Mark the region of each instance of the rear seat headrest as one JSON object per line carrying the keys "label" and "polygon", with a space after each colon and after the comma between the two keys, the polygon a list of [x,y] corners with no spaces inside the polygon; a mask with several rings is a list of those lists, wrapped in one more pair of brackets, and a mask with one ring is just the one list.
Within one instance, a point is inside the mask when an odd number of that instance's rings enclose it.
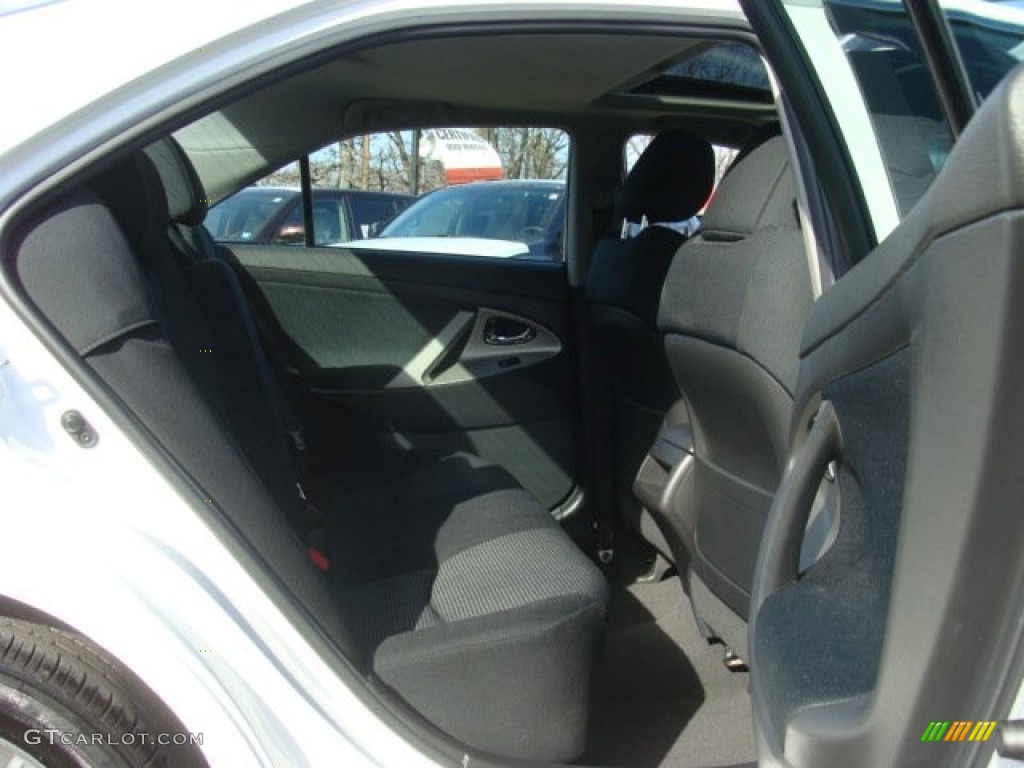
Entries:
{"label": "rear seat headrest", "polygon": [[711,144],[704,138],[683,130],[672,130],[659,133],[640,156],[624,182],[620,198],[620,211],[627,220],[638,223],[646,216],[649,223],[685,221],[695,215],[706,202],[713,188],[715,173],[715,156]]}
{"label": "rear seat headrest", "polygon": [[701,233],[706,239],[721,236],[736,238],[745,237],[759,228],[770,226],[797,226],[793,206],[795,195],[789,168],[787,149],[783,137],[776,136],[765,141],[737,161],[724,176],[702,220]]}
{"label": "rear seat headrest", "polygon": [[153,163],[145,153],[139,152],[120,161],[99,175],[92,181],[91,186],[105,203],[140,258],[146,261],[154,247],[166,240],[170,216],[162,182]]}
{"label": "rear seat headrest", "polygon": [[80,354],[84,355],[127,334],[157,322],[142,275],[129,245],[110,212],[97,195],[82,190],[51,206],[34,219],[17,249],[16,266],[18,276],[26,293],[56,328]]}
{"label": "rear seat headrest", "polygon": [[169,136],[145,148],[145,152],[155,166],[165,191],[171,217],[179,223],[189,226],[198,226],[204,221],[208,210],[208,198],[196,171],[190,160],[176,140]]}

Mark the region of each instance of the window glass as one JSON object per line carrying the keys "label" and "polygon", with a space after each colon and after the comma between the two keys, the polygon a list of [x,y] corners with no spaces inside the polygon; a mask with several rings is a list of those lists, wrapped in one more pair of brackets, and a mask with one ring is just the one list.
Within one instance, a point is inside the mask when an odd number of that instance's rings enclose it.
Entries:
{"label": "window glass", "polygon": [[393,219],[395,215],[406,207],[403,201],[392,196],[364,194],[351,197],[349,204],[350,211],[354,228],[360,238],[367,238],[379,234],[379,230]]}
{"label": "window glass", "polygon": [[[901,215],[905,215],[927,190],[948,156],[953,140],[916,33],[900,0],[827,0],[831,23],[855,72],[868,107]],[[964,3],[959,0],[939,0],[949,22],[977,100],[982,102],[1012,68],[1024,59],[1024,10],[1015,3],[983,2]]]}
{"label": "window glass", "polygon": [[770,81],[766,70],[758,52],[750,46],[739,43],[725,43],[716,45],[669,68],[664,74],[666,78],[724,84],[759,90],[770,95]]}
{"label": "window glass", "polygon": [[736,99],[770,104],[773,100],[769,77],[759,52],[750,46],[739,42],[696,46],[688,57],[670,66],[656,76],[632,88],[630,93],[645,95],[701,97],[716,99]]}
{"label": "window glass", "polygon": [[944,116],[932,77],[911,22],[901,0],[828,0],[829,19],[856,77],[870,116],[900,215],[905,215],[927,190],[942,166],[952,146],[952,135]]}
{"label": "window glass", "polygon": [[976,97],[979,103],[985,99],[1009,71],[1024,60],[1024,2],[993,2],[968,5],[940,0],[940,5],[944,10]]}
{"label": "window glass", "polygon": [[388,219],[366,228],[368,240],[360,246],[380,249],[493,257],[562,260],[569,138],[565,131],[539,127],[454,127],[395,132],[351,139],[352,150],[339,150],[337,157],[354,157],[360,161],[350,170],[341,166],[339,175],[367,184],[367,188],[416,190],[420,197],[409,207],[388,212]]}
{"label": "window glass", "polygon": [[[380,247],[390,248],[394,239],[449,238],[453,243],[452,252],[460,252],[460,248],[471,254],[552,259],[560,259],[565,210],[565,185],[563,181],[507,180],[447,187],[430,193],[384,228],[380,235]],[[447,247],[447,244],[435,243],[424,247]]]}
{"label": "window glass", "polygon": [[[277,227],[270,242],[276,244],[295,244],[300,245],[305,243],[303,210],[301,199],[296,195],[288,204],[289,212]],[[242,191],[238,196],[245,197],[248,191]]]}
{"label": "window glass", "polygon": [[421,204],[414,209],[406,212],[388,227],[390,237],[448,237],[454,235],[455,223],[458,219],[465,199],[465,195],[453,194],[454,188],[435,194],[431,193],[420,202],[425,203],[429,198],[429,204]]}
{"label": "window glass", "polygon": [[[336,141],[309,155],[315,245],[355,247],[510,258],[562,259],[569,138],[562,130],[535,127],[454,127],[385,132]],[[294,162],[224,200],[212,209],[207,222],[215,238],[223,242],[303,245],[306,241],[298,161]]]}
{"label": "window glass", "polygon": [[301,197],[298,187],[257,186],[248,188],[225,199],[211,209],[204,223],[216,241],[230,243],[266,243],[280,234],[282,222],[287,219],[300,227],[300,243],[302,221],[301,210],[297,204]]}

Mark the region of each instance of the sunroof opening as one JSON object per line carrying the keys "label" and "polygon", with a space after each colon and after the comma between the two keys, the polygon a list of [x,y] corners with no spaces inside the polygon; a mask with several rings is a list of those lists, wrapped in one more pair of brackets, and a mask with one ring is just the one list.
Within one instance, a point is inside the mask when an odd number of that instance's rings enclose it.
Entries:
{"label": "sunroof opening", "polygon": [[633,89],[633,93],[644,94],[751,100],[768,103],[772,101],[769,77],[760,55],[756,49],[741,43],[720,43],[704,49],[692,56],[673,65],[656,77]]}

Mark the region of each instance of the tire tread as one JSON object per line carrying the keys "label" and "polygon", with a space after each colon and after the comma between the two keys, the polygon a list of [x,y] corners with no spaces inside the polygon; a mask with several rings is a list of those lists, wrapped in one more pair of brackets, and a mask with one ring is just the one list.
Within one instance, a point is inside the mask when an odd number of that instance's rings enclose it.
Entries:
{"label": "tire tread", "polygon": [[109,734],[118,741],[134,734],[134,743],[118,743],[110,748],[128,765],[146,768],[205,765],[197,748],[141,742],[137,735],[178,732],[184,730],[178,721],[135,676],[95,644],[80,635],[61,629],[7,617],[0,618],[0,679],[30,695],[53,700],[92,728],[91,732]]}

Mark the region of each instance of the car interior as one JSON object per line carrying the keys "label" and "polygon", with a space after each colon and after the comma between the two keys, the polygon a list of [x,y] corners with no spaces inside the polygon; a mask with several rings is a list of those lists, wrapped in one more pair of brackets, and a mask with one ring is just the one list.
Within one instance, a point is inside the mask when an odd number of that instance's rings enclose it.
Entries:
{"label": "car interior", "polygon": [[[1021,294],[1010,290],[1024,233],[1024,95],[1020,72],[977,115],[931,188],[893,236],[854,266],[826,258],[830,216],[798,125],[773,94],[756,39],[744,23],[697,18],[656,28],[561,22],[429,29],[345,44],[251,77],[126,142],[26,206],[8,237],[9,271],[21,295],[164,455],[164,470],[188,479],[198,513],[217,517],[334,647],[354,680],[415,738],[454,758],[613,766],[734,766],[752,763],[765,748],[808,765],[866,764],[850,744],[918,747],[882,720],[898,706],[928,721],[926,701],[953,700],[922,681],[943,663],[1000,651],[997,641],[938,631],[969,599],[922,606],[930,579],[996,584],[1003,564],[1018,579],[1022,558],[996,534],[1022,525],[997,514],[1021,489],[990,505],[985,475],[1009,467],[1024,429],[1020,408],[1000,409],[990,394],[1019,392],[1024,367],[1004,362],[992,331],[1020,321]],[[210,205],[337,138],[387,129],[532,124],[563,129],[571,138],[562,260],[508,259],[337,247],[215,243],[203,223]],[[964,557],[993,546],[978,572],[942,572],[932,556]],[[655,137],[627,174],[624,146],[637,133]],[[689,237],[663,225],[700,213],[701,227]],[[717,168],[712,145],[737,150],[729,168]],[[693,62],[718,56],[743,66],[697,69]],[[977,626],[1009,620],[1011,607],[1001,605]]]}

